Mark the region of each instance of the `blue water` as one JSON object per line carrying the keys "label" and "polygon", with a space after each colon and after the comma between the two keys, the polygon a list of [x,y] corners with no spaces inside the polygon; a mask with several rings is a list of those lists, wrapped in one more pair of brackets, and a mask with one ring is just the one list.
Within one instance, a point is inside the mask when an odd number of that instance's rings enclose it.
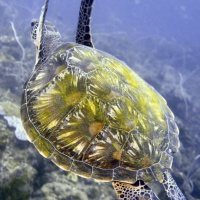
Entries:
{"label": "blue water", "polygon": [[[199,115],[200,109],[200,96],[199,92],[200,78],[200,1],[195,0],[111,0],[96,0],[93,10],[92,17],[92,31],[95,47],[110,53],[127,63],[131,67],[158,90],[166,99],[170,107],[176,116],[178,124],[180,128],[180,136],[181,144],[180,153],[175,157],[174,166],[174,175],[178,183],[189,199],[200,199],[200,186],[199,182],[200,176],[199,163],[200,147],[199,149],[200,137],[200,119]],[[18,73],[15,64],[20,60],[22,52],[17,43],[15,45],[17,53],[10,49],[14,48],[3,41],[3,36],[7,36],[13,39],[13,31],[9,22],[13,22],[20,41],[27,51],[25,63],[30,62],[30,67],[23,69],[28,71],[27,74],[31,72],[34,63],[35,51],[30,38],[30,23],[32,19],[39,17],[43,1],[39,0],[29,1],[31,0],[0,0],[0,34],[1,38],[0,47],[0,86],[7,91],[11,91],[20,99],[21,91],[25,78],[19,82],[17,77],[9,74],[12,67],[8,71],[8,75],[2,72],[9,67],[1,64],[4,60],[6,56],[2,56],[4,51],[8,49],[6,54],[15,54],[16,61],[11,60],[13,66],[14,74]],[[80,0],[50,0],[47,19],[55,24],[63,36],[65,40],[74,41],[79,8]],[[37,190],[43,185],[40,179],[34,186]],[[38,174],[43,178],[44,172],[38,166]],[[44,161],[40,161],[40,165],[45,163],[47,169],[49,165]],[[18,140],[20,148],[25,144]],[[41,156],[35,152],[38,158],[42,160]],[[26,143],[27,146],[31,148],[31,144]],[[0,184],[0,195],[2,189]],[[0,166],[4,164],[0,161]]]}
{"label": "blue water", "polygon": [[[200,37],[200,30],[199,25],[200,17],[199,13],[200,9],[200,2],[197,0],[167,0],[169,1],[161,0],[151,0],[147,1],[137,0],[125,0],[121,1],[111,0],[96,0],[92,17],[93,18],[92,23],[95,26],[104,25],[105,30],[109,31],[113,30],[118,31],[124,31],[133,35],[138,33],[150,35],[157,35],[177,40],[179,42],[186,42],[199,45]],[[55,21],[61,20],[63,23],[63,30],[68,30],[68,27],[74,27],[77,18],[79,5],[80,0],[73,0],[73,5],[70,1],[62,0],[57,1],[50,1],[48,16]],[[27,22],[38,16],[43,1],[37,0],[33,1],[19,0],[8,0],[7,3],[22,12],[18,13],[17,19],[13,14],[13,20],[20,20],[20,17],[23,17],[23,21]],[[23,7],[28,9],[29,13],[19,9]],[[95,27],[94,31],[98,31]],[[11,18],[12,20],[12,13]]]}

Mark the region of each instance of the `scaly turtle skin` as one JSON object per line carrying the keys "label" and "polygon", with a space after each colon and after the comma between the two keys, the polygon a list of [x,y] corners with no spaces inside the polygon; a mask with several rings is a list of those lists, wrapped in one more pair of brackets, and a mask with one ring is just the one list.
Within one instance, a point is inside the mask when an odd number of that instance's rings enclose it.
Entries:
{"label": "scaly turtle skin", "polygon": [[178,131],[173,115],[162,96],[160,95],[125,64],[116,58],[106,53],[93,48],[90,31],[90,17],[93,0],[82,0],[79,16],[79,20],[76,39],[76,43],[63,43],[60,34],[50,22],[44,22],[48,4],[47,0],[42,10],[39,21],[32,21],[32,38],[37,50],[35,67],[23,90],[21,112],[22,122],[29,139],[43,156],[50,159],[62,169],[73,172],[83,177],[92,178],[103,181],[111,181],[120,199],[159,199],[156,195],[146,184],[157,181],[163,184],[168,196],[172,199],[181,200],[185,198],[169,173],[173,161],[172,153],[177,151],[179,146]]}

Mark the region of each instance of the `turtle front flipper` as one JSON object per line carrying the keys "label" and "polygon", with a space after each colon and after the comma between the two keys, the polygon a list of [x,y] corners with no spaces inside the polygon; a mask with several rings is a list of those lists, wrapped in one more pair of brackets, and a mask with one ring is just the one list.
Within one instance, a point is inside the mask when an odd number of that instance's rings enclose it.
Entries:
{"label": "turtle front flipper", "polygon": [[126,183],[120,182],[114,182],[112,183],[115,190],[117,194],[119,200],[154,200],[159,200],[159,199],[147,185],[145,185],[143,181],[138,180],[133,184]]}
{"label": "turtle front flipper", "polygon": [[90,18],[92,10],[92,7],[94,0],[82,0],[80,8],[79,13],[78,25],[76,35],[76,42],[79,44],[85,45],[86,46],[93,47],[91,32],[90,23]]}
{"label": "turtle front flipper", "polygon": [[164,174],[164,179],[162,183],[167,194],[170,199],[175,200],[186,200],[186,199],[177,185],[175,181],[171,175],[168,170],[166,170],[162,173]]}
{"label": "turtle front flipper", "polygon": [[[43,5],[39,20],[38,25],[38,28],[36,28],[37,26],[34,25],[36,24],[32,24],[32,28],[35,28],[35,30],[33,31],[32,29],[32,33],[33,32],[36,31],[35,36],[37,38],[34,38],[37,43],[38,43],[37,46],[38,47],[37,52],[36,59],[36,63],[35,65],[39,63],[40,59],[44,57],[43,52],[44,54],[44,49],[43,51],[44,45],[44,23],[46,15],[46,14],[48,7],[49,0],[46,0],[44,6]],[[33,38],[33,33],[32,36]]]}

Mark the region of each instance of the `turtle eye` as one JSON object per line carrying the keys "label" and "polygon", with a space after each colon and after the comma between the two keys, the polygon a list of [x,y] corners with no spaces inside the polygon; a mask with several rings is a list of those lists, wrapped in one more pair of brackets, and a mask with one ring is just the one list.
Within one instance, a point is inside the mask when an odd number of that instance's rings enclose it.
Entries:
{"label": "turtle eye", "polygon": [[35,29],[37,29],[38,25],[38,21],[36,20],[32,20],[31,23],[31,31]]}
{"label": "turtle eye", "polygon": [[32,28],[35,24],[35,22],[31,22],[31,26]]}
{"label": "turtle eye", "polygon": [[37,24],[37,20],[36,19],[32,19],[31,24],[31,28],[32,28]]}

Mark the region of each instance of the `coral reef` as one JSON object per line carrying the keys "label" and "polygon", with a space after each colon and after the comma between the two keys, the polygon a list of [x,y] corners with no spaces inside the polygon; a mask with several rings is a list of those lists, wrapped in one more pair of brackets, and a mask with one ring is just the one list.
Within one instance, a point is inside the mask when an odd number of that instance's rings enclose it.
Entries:
{"label": "coral reef", "polygon": [[[26,21],[20,20],[16,20],[8,13],[12,12],[16,19],[19,19],[19,11],[7,5],[4,1],[0,1],[0,11],[2,15],[0,23],[5,26],[0,27],[1,34],[0,43],[0,178],[0,199],[11,200],[21,200],[25,199],[38,200],[48,200],[52,199],[57,200],[115,200],[117,199],[110,183],[103,183],[81,178],[73,174],[61,170],[48,160],[43,158],[29,142],[18,140],[15,135],[17,131],[19,134],[22,130],[19,121],[19,115],[20,99],[23,83],[31,72],[33,66],[35,61],[35,51],[29,37],[28,31],[18,32],[19,28],[27,26]],[[134,41],[126,34],[121,36],[113,34],[101,35],[96,34],[94,40],[96,47],[112,54],[124,61],[130,66],[148,82],[156,88],[166,99],[170,107],[175,114],[180,131],[180,137],[181,145],[179,153],[176,154],[173,165],[173,174],[178,184],[186,196],[191,200],[200,199],[200,172],[199,168],[200,160],[200,152],[199,148],[200,138],[199,134],[200,126],[199,122],[200,102],[199,84],[200,71],[199,67],[200,63],[199,49],[178,44],[174,41],[169,41],[163,38],[155,37],[139,37]],[[26,56],[22,59],[23,54],[9,21],[13,21],[17,36],[23,46]],[[17,8],[25,10],[29,12],[27,8]]]}

